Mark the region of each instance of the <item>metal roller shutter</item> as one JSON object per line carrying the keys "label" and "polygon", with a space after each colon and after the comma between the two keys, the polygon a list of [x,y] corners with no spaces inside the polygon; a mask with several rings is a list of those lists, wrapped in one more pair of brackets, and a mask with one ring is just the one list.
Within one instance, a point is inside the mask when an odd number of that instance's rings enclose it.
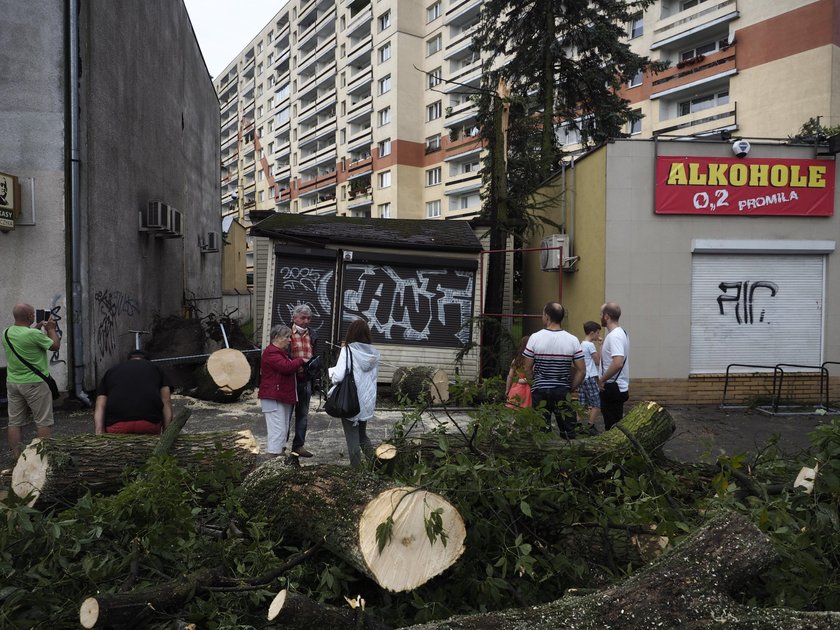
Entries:
{"label": "metal roller shutter", "polygon": [[275,268],[274,291],[271,315],[271,325],[283,324],[291,326],[292,322],[291,313],[295,306],[305,303],[310,306],[312,313],[311,327],[317,331],[321,344],[321,352],[325,351],[331,338],[333,309],[332,304],[335,291],[335,263],[334,252],[329,252],[330,257],[295,256],[277,255]]}
{"label": "metal roller shutter", "polygon": [[354,262],[344,264],[342,283],[343,298],[341,332],[342,336],[350,322],[360,317],[369,321],[374,344],[424,345],[449,348],[462,346],[471,340],[471,327],[467,325],[473,314],[475,272],[469,269],[431,268],[374,262],[361,264]]}
{"label": "metal roller shutter", "polygon": [[[784,363],[819,365],[822,361],[825,257],[821,255],[723,254],[694,254],[693,259],[692,280],[690,373],[723,373],[730,363],[765,365]],[[754,371],[744,368],[739,371]]]}

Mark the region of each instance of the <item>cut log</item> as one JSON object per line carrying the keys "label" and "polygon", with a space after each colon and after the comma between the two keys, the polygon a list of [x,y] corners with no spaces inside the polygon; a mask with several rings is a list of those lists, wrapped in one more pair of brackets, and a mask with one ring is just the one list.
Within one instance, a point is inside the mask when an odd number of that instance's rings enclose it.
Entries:
{"label": "cut log", "polygon": [[840,612],[803,612],[784,609],[759,609],[738,604],[731,596],[744,581],[762,572],[779,559],[767,537],[742,515],[727,513],[714,519],[652,564],[615,586],[585,596],[568,596],[545,605],[461,617],[409,627],[414,630],[484,630],[488,628],[504,628],[508,630],[553,630],[557,628],[621,628],[625,630],[647,630],[651,628],[782,628],[795,630],[840,628]]}
{"label": "cut log", "polygon": [[[118,492],[123,486],[123,471],[127,468],[141,469],[149,459],[160,440],[159,436],[110,434],[104,435],[89,434],[70,437],[53,437],[33,440],[23,451],[12,472],[12,489],[20,497],[30,496],[30,505],[43,509],[56,504],[72,504],[88,489],[95,494],[109,495]],[[211,470],[216,466],[216,453],[232,449],[236,454],[236,460],[243,466],[243,475],[248,473],[259,465],[258,446],[252,433],[247,430],[239,432],[181,434],[171,448],[171,454],[181,465]]]}
{"label": "cut log", "polygon": [[352,608],[344,609],[329,605],[316,602],[302,595],[284,589],[278,593],[270,604],[267,616],[269,621],[274,621],[282,627],[303,630],[310,630],[316,628],[350,628],[360,630],[390,630],[390,627],[377,620],[363,610],[359,604]]}
{"label": "cut log", "polygon": [[[502,453],[532,463],[540,462],[549,452],[571,452],[589,457],[604,456],[619,458],[634,452],[641,452],[649,456],[657,452],[675,431],[675,424],[669,412],[656,402],[642,402],[633,407],[615,427],[598,435],[569,441],[558,436],[541,436],[538,446],[531,436],[505,435],[499,440],[495,434],[486,439],[469,441],[466,432],[448,434],[451,449],[469,449],[478,454]],[[440,436],[436,434],[412,435],[404,439],[395,439],[394,444],[401,456],[407,456],[411,461],[416,455],[430,460],[439,449]]]}
{"label": "cut log", "polygon": [[193,596],[198,587],[214,585],[219,579],[220,573],[214,569],[204,569],[197,572],[155,587],[124,593],[102,593],[84,600],[80,608],[79,617],[82,628],[137,627],[137,622],[155,613],[174,613],[183,607]]}
{"label": "cut log", "polygon": [[195,397],[205,400],[219,402],[232,402],[237,400],[249,383],[251,378],[251,366],[243,353],[235,348],[223,348],[212,353],[205,364],[197,369],[195,375],[197,384],[194,393]]}
{"label": "cut log", "polygon": [[[463,520],[457,509],[441,496],[431,492],[397,485],[372,475],[338,466],[290,467],[277,460],[270,460],[255,470],[243,482],[243,505],[249,514],[265,516],[279,534],[323,542],[325,547],[388,590],[396,592],[408,591],[425,583],[451,566],[463,552],[466,533]],[[443,533],[432,542],[427,535],[426,522],[435,513],[440,517]],[[388,536],[376,531],[392,522]],[[380,552],[378,540],[386,542]]]}
{"label": "cut log", "polygon": [[410,368],[398,368],[394,373],[392,379],[392,395],[397,400],[405,400],[411,403],[430,403],[434,404],[445,402],[449,399],[449,378],[447,373],[443,370],[425,366],[419,366]]}

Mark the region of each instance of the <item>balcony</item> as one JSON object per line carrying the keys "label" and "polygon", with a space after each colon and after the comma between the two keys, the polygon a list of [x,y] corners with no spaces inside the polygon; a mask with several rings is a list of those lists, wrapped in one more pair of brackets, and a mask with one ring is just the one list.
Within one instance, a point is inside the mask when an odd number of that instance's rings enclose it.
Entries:
{"label": "balcony", "polygon": [[372,67],[368,65],[367,67],[357,71],[355,75],[350,80],[346,89],[347,93],[352,94],[361,90],[366,89],[370,91],[369,87],[372,81]]}
{"label": "balcony", "polygon": [[479,18],[482,2],[482,0],[450,0],[444,19],[444,25],[459,25],[471,23],[477,21]]}
{"label": "balcony", "polygon": [[731,21],[739,17],[737,6],[737,0],[709,0],[684,11],[680,11],[659,20],[655,23],[653,33],[653,43],[649,49],[654,50],[674,43],[708,28]]}
{"label": "balcony", "polygon": [[345,30],[345,34],[349,37],[358,36],[357,33],[362,32],[370,33],[371,22],[372,20],[372,8],[369,6],[363,10],[351,19]]}
{"label": "balcony", "polygon": [[367,128],[349,138],[346,149],[348,153],[359,149],[369,149],[372,142],[372,132],[371,128]]}
{"label": "balcony", "polygon": [[701,81],[707,81],[714,77],[729,75],[736,73],[736,46],[734,45],[714,53],[703,56],[694,57],[652,77],[652,93],[650,98],[654,99],[683,87],[695,85]]}
{"label": "balcony", "polygon": [[670,134],[698,135],[728,128],[737,128],[736,113],[736,102],[731,102],[715,107],[709,108],[689,114],[661,121],[653,125],[653,135]]}

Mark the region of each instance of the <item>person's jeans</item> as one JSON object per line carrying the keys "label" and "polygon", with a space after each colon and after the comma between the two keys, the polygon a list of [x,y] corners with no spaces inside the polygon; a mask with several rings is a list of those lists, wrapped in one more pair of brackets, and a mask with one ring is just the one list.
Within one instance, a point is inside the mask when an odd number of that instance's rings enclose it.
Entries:
{"label": "person's jeans", "polygon": [[[546,421],[548,431],[551,430],[552,415],[556,420],[561,436],[572,440],[575,436],[575,412],[567,399],[570,389],[566,385],[557,387],[532,390],[533,407],[541,411]],[[541,403],[544,403],[544,407],[540,408]]]}
{"label": "person's jeans", "polygon": [[366,429],[367,421],[358,421],[355,427],[352,420],[342,419],[342,424],[346,440],[351,468],[359,468],[361,464],[363,456],[371,460],[374,456],[374,450],[371,442],[366,433]]}
{"label": "person's jeans", "polygon": [[295,406],[295,433],[292,445],[293,450],[304,447],[308,423],[310,401],[311,397],[311,382],[307,379],[302,382],[298,382],[297,389],[298,402]]}
{"label": "person's jeans", "polygon": [[621,392],[615,382],[606,382],[605,389],[601,391],[601,410],[604,420],[605,430],[609,430],[613,426],[621,420],[624,414],[624,403],[629,399],[629,391]]}

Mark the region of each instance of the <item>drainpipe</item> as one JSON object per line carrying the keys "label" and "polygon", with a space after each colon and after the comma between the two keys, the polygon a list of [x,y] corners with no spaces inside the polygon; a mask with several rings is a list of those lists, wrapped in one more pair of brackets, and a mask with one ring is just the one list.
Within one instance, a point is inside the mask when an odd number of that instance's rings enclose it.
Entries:
{"label": "drainpipe", "polygon": [[79,128],[80,124],[79,107],[79,0],[68,0],[69,20],[69,42],[68,46],[69,70],[70,138],[70,166],[71,244],[72,267],[71,272],[71,288],[72,328],[74,372],[73,377],[76,397],[89,407],[92,403],[83,388],[85,368],[82,317],[82,294],[80,206],[80,169]]}

